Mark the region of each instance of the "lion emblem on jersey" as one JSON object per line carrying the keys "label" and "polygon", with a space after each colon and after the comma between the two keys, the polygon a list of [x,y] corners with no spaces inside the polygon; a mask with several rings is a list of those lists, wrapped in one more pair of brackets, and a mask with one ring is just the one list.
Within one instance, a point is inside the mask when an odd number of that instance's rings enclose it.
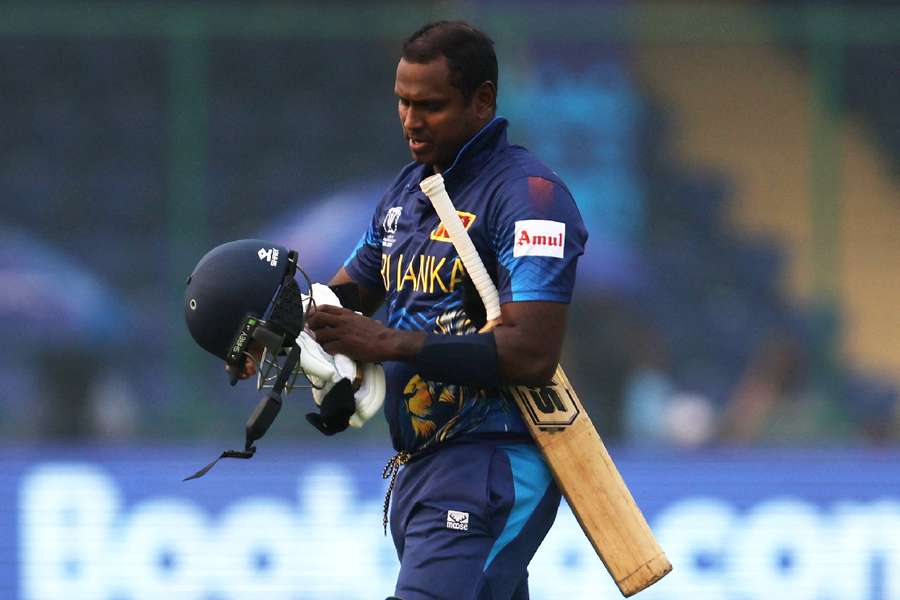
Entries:
{"label": "lion emblem on jersey", "polygon": [[455,406],[457,399],[457,385],[445,385],[424,380],[418,375],[414,375],[407,383],[402,394],[411,422],[412,428],[418,438],[427,438],[433,436],[438,428],[435,418],[437,412],[441,412],[439,404]]}

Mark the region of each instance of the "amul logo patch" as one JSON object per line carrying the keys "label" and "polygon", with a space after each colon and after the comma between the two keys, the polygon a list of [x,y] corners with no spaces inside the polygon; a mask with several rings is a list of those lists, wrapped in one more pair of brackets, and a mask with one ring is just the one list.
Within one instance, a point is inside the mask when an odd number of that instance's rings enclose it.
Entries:
{"label": "amul logo patch", "polygon": [[[438,228],[432,231],[429,239],[438,241],[451,242],[451,239],[448,232],[443,224],[439,224]],[[476,214],[460,211],[456,211],[465,229],[468,230],[474,222],[476,218]]]}
{"label": "amul logo patch", "polygon": [[257,254],[260,260],[267,262],[273,267],[277,266],[279,255],[279,250],[275,248],[266,249],[261,247]]}
{"label": "amul logo patch", "polygon": [[565,223],[547,220],[524,220],[515,222],[513,257],[526,256],[541,256],[563,258],[565,245]]}

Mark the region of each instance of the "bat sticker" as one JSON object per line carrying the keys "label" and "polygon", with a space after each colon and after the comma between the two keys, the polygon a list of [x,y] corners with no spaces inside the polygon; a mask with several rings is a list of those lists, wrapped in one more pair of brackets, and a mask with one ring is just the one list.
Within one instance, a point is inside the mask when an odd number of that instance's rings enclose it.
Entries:
{"label": "bat sticker", "polygon": [[562,430],[572,425],[581,413],[581,410],[571,391],[562,385],[555,383],[551,386],[537,387],[519,386],[508,388],[506,392],[510,400],[523,406],[534,425],[545,431]]}

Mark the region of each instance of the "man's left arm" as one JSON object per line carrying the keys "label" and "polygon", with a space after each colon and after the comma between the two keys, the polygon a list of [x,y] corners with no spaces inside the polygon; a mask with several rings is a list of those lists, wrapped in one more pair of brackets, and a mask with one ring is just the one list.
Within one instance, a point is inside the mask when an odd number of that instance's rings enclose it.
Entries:
{"label": "man's left arm", "polygon": [[559,362],[565,333],[568,305],[560,302],[531,301],[529,302],[511,302],[501,306],[502,324],[494,329],[497,350],[499,374],[503,383],[535,386],[548,384],[552,378]]}

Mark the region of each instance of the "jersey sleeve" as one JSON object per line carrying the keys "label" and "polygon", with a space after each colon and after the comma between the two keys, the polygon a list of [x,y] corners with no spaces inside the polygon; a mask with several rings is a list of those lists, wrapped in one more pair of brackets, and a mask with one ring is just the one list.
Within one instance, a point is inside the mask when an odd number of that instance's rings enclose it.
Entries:
{"label": "jersey sleeve", "polygon": [[519,178],[507,184],[498,192],[499,200],[493,219],[492,243],[498,263],[497,284],[501,303],[520,301],[549,301],[566,303],[570,302],[574,286],[577,260],[584,250],[587,233],[577,207],[571,195],[564,185],[546,178],[533,176]]}
{"label": "jersey sleeve", "polygon": [[364,288],[374,290],[383,289],[383,282],[381,276],[382,246],[381,240],[382,230],[380,226],[381,203],[379,203],[375,210],[371,221],[367,229],[343,265],[347,272],[354,281]]}

